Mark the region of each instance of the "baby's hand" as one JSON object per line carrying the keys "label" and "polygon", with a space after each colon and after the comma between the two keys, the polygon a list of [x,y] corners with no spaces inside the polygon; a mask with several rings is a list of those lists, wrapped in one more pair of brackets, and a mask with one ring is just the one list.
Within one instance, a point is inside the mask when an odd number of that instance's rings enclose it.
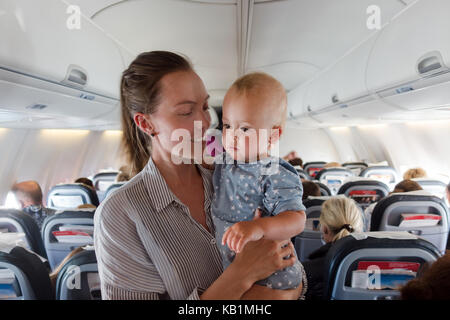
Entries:
{"label": "baby's hand", "polygon": [[254,220],[250,221],[244,221],[236,223],[226,230],[223,236],[222,241],[222,245],[227,244],[230,249],[235,252],[239,253],[249,241],[256,241],[260,239],[264,236],[264,232],[260,225],[259,220]]}

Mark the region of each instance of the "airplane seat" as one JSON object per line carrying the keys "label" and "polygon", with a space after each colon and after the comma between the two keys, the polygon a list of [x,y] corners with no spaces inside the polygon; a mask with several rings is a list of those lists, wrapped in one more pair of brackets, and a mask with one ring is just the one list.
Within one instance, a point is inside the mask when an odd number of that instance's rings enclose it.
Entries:
{"label": "airplane seat", "polygon": [[331,196],[324,196],[320,197],[308,197],[303,203],[306,208],[306,221],[304,231],[295,237],[294,242],[294,246],[299,260],[304,261],[308,260],[308,256],[313,252],[325,244],[322,239],[322,238],[319,226],[319,219],[321,212],[322,205],[326,200],[331,198]]}
{"label": "airplane seat", "polygon": [[126,183],[127,182],[117,182],[119,183],[114,183],[109,186],[104,195],[104,199],[106,199],[108,196],[110,194],[117,189],[118,189]]}
{"label": "airplane seat", "polygon": [[29,249],[44,258],[47,258],[46,252],[38,225],[32,217],[26,213],[20,210],[12,209],[0,209],[0,229],[2,232],[15,233],[25,233],[26,244]]}
{"label": "airplane seat", "polygon": [[368,166],[369,165],[364,162],[347,162],[342,164],[342,167],[346,168],[350,170],[358,177],[361,172],[361,171],[368,167]]}
{"label": "airplane seat", "polygon": [[54,295],[52,286],[49,275],[49,271],[43,261],[35,254],[20,246],[16,246],[11,251],[7,252],[0,251],[0,300],[54,300]]}
{"label": "airplane seat", "polygon": [[436,180],[424,178],[415,178],[417,179],[412,179],[412,180],[417,182],[423,189],[440,198],[445,198],[446,194],[446,190],[447,184],[439,180]]}
{"label": "airplane seat", "polygon": [[89,209],[83,209],[79,210],[67,210],[52,216],[45,220],[42,229],[42,237],[49,262],[53,271],[60,263],[70,252],[79,247],[93,243],[93,231],[95,210]]}
{"label": "airplane seat", "polygon": [[362,170],[359,176],[362,177],[368,178],[380,181],[388,185],[390,189],[391,190],[392,190],[399,179],[398,176],[399,178],[397,171],[393,168],[389,166],[370,166]]}
{"label": "airplane seat", "polygon": [[328,186],[320,182],[316,181],[312,181],[318,185],[322,196],[326,197],[327,196],[332,196],[332,192],[331,191],[328,187]]}
{"label": "airplane seat", "polygon": [[66,262],[58,274],[56,284],[56,300],[101,300],[100,286],[100,282],[98,274],[98,267],[95,252],[93,249],[85,250],[76,254]]}
{"label": "airplane seat", "polygon": [[47,199],[47,206],[52,209],[59,210],[74,209],[83,204],[91,204],[95,206],[99,206],[99,200],[95,190],[83,184],[79,183],[72,183],[70,184],[59,184],[51,188],[48,194]]}
{"label": "airplane seat", "polygon": [[449,209],[443,200],[425,191],[415,191],[404,193],[395,193],[379,201],[374,208],[371,217],[370,231],[405,231],[418,236],[434,244],[441,253],[444,253],[446,249],[449,231]]}
{"label": "airplane seat", "polygon": [[300,178],[304,180],[309,180],[310,178],[304,170],[298,167],[294,167],[296,170]]}
{"label": "airplane seat", "polygon": [[377,202],[382,199],[389,195],[389,187],[384,183],[380,181],[367,179],[358,179],[345,182],[339,189],[337,193],[342,194],[354,200],[358,203],[358,205],[364,209],[373,203]]}
{"label": "airplane seat", "polygon": [[310,180],[314,179],[317,173],[321,170],[322,170],[326,162],[322,161],[316,161],[314,162],[308,162],[303,165],[303,169],[309,177],[309,181]]}
{"label": "airplane seat", "polygon": [[101,172],[94,175],[93,179],[93,183],[98,195],[99,199],[100,202],[104,200],[105,198],[106,192],[109,187],[115,182],[116,176],[117,176],[119,172],[117,171],[108,171],[106,172]]}
{"label": "airplane seat", "polygon": [[332,195],[336,195],[339,188],[346,180],[354,176],[354,173],[350,170],[345,168],[337,167],[332,168],[328,168],[324,169],[317,173],[315,179],[324,184],[328,186],[332,193]]}
{"label": "airplane seat", "polygon": [[416,277],[417,273],[424,264],[428,262],[432,263],[440,257],[440,253],[433,244],[414,235],[404,232],[368,232],[366,233],[354,233],[335,242],[327,254],[325,261],[325,274],[324,299],[329,300],[395,300],[400,298],[399,286]]}

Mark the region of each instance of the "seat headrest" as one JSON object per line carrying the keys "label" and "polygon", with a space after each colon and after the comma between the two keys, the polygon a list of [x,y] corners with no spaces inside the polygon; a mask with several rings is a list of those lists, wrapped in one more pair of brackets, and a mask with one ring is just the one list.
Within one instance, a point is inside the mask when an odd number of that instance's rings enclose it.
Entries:
{"label": "seat headrest", "polygon": [[47,206],[58,210],[73,209],[80,205],[85,204],[91,204],[95,206],[99,205],[98,197],[95,191],[90,187],[80,183],[72,183],[70,184],[60,184],[53,187],[50,190],[47,197]]}

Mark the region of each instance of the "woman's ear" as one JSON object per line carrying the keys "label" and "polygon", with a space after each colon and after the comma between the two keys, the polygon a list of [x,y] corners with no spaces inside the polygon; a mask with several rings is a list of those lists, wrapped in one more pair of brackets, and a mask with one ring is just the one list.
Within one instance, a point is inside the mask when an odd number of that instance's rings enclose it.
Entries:
{"label": "woman's ear", "polygon": [[150,136],[150,135],[154,134],[154,129],[155,129],[151,122],[150,117],[148,114],[138,112],[134,114],[133,119],[135,123],[140,129],[142,131]]}

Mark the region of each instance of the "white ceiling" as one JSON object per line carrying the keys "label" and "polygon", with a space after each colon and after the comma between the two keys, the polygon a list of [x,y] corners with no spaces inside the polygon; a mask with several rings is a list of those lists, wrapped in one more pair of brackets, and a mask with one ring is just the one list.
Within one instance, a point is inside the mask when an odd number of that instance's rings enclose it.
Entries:
{"label": "white ceiling", "polygon": [[[220,105],[225,91],[238,76],[256,69],[267,72],[278,78],[289,91],[303,84],[333,64],[352,49],[368,38],[373,32],[366,27],[368,5],[377,4],[382,10],[382,23],[387,22],[413,0],[280,0],[276,1],[228,0],[40,0],[41,6],[65,6],[72,4],[80,6],[84,21],[116,46],[126,67],[138,53],[154,50],[169,50],[185,54],[190,58],[210,93],[213,105]],[[103,73],[91,82],[92,90],[98,89],[118,98],[118,85],[122,68],[121,63],[114,68],[103,67],[99,72]],[[46,48],[40,48],[40,54],[47,53],[63,72],[63,67],[72,63],[70,54],[62,52],[57,38],[52,42],[46,41]],[[93,37],[90,43],[86,43],[85,50],[76,49],[81,61],[91,60],[91,64],[97,63],[100,56],[105,56],[104,52],[95,55],[97,40]],[[42,61],[34,72],[40,72],[39,68],[49,70],[48,75],[58,79],[57,71],[51,68],[48,60],[35,60]],[[46,18],[46,12],[55,13],[42,7],[41,24]],[[19,1],[25,5],[20,10],[27,11],[26,1]],[[7,65],[9,61],[0,61],[0,64]],[[83,119],[84,126],[91,126]],[[111,124],[110,115],[106,123]],[[96,127],[101,119],[96,119]]]}

